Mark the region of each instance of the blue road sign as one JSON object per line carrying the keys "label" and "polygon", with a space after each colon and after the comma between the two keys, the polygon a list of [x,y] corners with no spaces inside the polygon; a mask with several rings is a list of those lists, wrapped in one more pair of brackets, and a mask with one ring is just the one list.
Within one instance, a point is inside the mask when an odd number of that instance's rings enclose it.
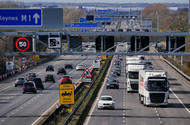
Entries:
{"label": "blue road sign", "polygon": [[71,26],[71,24],[66,24],[65,26],[66,28],[70,28]]}
{"label": "blue road sign", "polygon": [[0,9],[0,27],[6,26],[7,27],[12,26],[10,27],[15,26],[19,26],[17,27],[24,26],[42,26],[42,10],[40,9]]}
{"label": "blue road sign", "polygon": [[108,17],[97,17],[93,20],[98,21],[112,21],[112,18]]}
{"label": "blue road sign", "polygon": [[78,28],[83,27],[98,27],[98,24],[96,23],[72,23],[72,27]]}
{"label": "blue road sign", "polygon": [[85,23],[86,22],[86,18],[80,18],[80,23]]}

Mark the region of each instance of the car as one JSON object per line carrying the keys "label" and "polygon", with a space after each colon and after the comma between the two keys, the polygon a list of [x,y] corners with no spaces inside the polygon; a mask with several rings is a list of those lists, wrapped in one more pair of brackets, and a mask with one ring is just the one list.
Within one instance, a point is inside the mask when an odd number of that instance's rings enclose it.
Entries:
{"label": "car", "polygon": [[37,73],[33,72],[29,72],[26,76],[26,80],[31,81],[35,78],[37,77]]}
{"label": "car", "polygon": [[120,73],[121,75],[121,68],[118,68],[114,67],[113,66],[112,71],[116,71]]}
{"label": "car", "polygon": [[33,80],[35,83],[36,88],[39,89],[44,90],[44,88],[41,78],[34,78]]}
{"label": "car", "polygon": [[122,63],[118,60],[115,60],[114,63],[114,65],[120,65]]}
{"label": "car", "polygon": [[65,69],[73,69],[73,65],[71,64],[65,64]]}
{"label": "car", "polygon": [[108,77],[109,78],[119,79],[118,78],[118,76],[116,74],[110,73]]}
{"label": "car", "polygon": [[23,83],[27,80],[23,77],[20,77],[16,79],[15,83],[15,87],[19,86],[23,86]]}
{"label": "car", "polygon": [[37,93],[37,89],[34,82],[32,81],[26,81],[25,83],[24,81],[23,88],[23,94],[28,93],[28,92],[31,93],[31,92],[35,94]]}
{"label": "car", "polygon": [[87,65],[79,64],[76,66],[76,70],[85,70],[86,66]]}
{"label": "car", "polygon": [[113,77],[109,77],[108,76],[107,81],[115,82],[119,83],[119,82],[118,78]]}
{"label": "car", "polygon": [[57,76],[59,74],[61,74],[67,75],[65,68],[61,67],[63,68],[59,68],[57,72]]}
{"label": "car", "polygon": [[114,75],[120,76],[121,74],[121,72],[117,70],[111,70],[111,74],[116,74]]}
{"label": "car", "polygon": [[68,84],[72,83],[72,77],[69,75],[64,75],[60,80],[60,84]]}
{"label": "car", "polygon": [[46,68],[46,72],[49,71],[54,71],[54,69],[53,65],[48,65]]}
{"label": "car", "polygon": [[55,80],[53,74],[47,74],[45,77],[45,82],[49,81],[53,81],[51,82],[55,83]]}
{"label": "car", "polygon": [[106,84],[106,89],[114,88],[119,89],[119,85],[118,82],[114,81],[115,82],[111,81],[108,81]]}
{"label": "car", "polygon": [[108,108],[111,109],[115,109],[115,103],[112,98],[113,97],[108,95],[104,95],[102,96],[101,96],[98,102],[98,109]]}

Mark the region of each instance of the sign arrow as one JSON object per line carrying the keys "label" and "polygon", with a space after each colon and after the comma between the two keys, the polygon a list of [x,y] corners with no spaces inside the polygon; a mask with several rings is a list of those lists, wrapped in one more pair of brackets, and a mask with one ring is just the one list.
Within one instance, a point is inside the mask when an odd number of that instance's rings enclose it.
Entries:
{"label": "sign arrow", "polygon": [[38,18],[40,18],[39,14],[37,13],[36,12],[33,16],[33,17],[35,20],[35,24],[38,24]]}

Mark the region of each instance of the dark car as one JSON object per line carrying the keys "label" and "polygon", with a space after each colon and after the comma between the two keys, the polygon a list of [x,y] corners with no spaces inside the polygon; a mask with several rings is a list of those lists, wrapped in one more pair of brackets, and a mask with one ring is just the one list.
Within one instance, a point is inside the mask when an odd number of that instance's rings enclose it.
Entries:
{"label": "dark car", "polygon": [[62,74],[66,75],[67,74],[65,68],[59,68],[57,74]]}
{"label": "dark car", "polygon": [[118,76],[115,74],[110,73],[108,77],[108,79],[113,78],[114,79],[118,79]]}
{"label": "dark car", "polygon": [[53,74],[47,74],[45,77],[45,82],[49,81],[53,81],[51,82],[55,83],[55,80]]}
{"label": "dark car", "polygon": [[73,65],[71,64],[65,64],[65,69],[73,69]]}
{"label": "dark car", "polygon": [[113,88],[119,89],[119,84],[116,82],[108,81],[106,84],[106,88],[108,89]]}
{"label": "dark car", "polygon": [[113,77],[108,77],[107,81],[114,82],[120,83],[119,82],[119,80],[117,78]]}
{"label": "dark car", "polygon": [[27,80],[23,77],[20,77],[16,79],[15,83],[15,87],[19,86],[23,86],[23,83]]}
{"label": "dark car", "polygon": [[29,72],[26,76],[26,80],[31,81],[38,76],[37,75],[35,72]]}
{"label": "dark car", "polygon": [[121,74],[121,73],[115,70],[113,70],[112,69],[111,74],[116,74],[114,75],[120,76]]}
{"label": "dark car", "polygon": [[112,71],[115,71],[121,74],[121,68],[118,68],[114,67],[113,66]]}
{"label": "dark car", "polygon": [[30,92],[34,93],[37,93],[37,90],[34,82],[32,81],[26,81],[25,83],[24,81],[23,88],[23,94],[28,93],[26,92],[32,93]]}
{"label": "dark car", "polygon": [[116,60],[115,62],[114,60],[114,65],[120,65],[120,61]]}
{"label": "dark car", "polygon": [[53,65],[48,65],[46,68],[46,72],[49,71],[54,71],[54,69]]}
{"label": "dark car", "polygon": [[37,89],[41,89],[44,90],[44,88],[41,78],[34,78],[33,80],[35,83]]}

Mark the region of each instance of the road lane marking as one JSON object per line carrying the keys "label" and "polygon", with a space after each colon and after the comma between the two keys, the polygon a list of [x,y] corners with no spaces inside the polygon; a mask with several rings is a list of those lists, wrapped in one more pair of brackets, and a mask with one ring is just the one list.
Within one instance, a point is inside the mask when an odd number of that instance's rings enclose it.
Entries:
{"label": "road lane marking", "polygon": [[190,111],[184,104],[173,91],[171,88],[170,90],[174,96],[175,96],[185,109],[190,115]]}

